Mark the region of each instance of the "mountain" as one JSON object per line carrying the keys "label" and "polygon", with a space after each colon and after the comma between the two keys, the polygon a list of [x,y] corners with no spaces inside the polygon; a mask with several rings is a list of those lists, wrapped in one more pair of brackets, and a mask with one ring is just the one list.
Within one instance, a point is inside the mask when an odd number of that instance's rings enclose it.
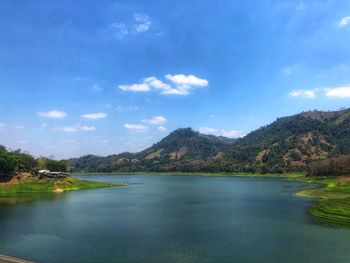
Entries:
{"label": "mountain", "polygon": [[217,136],[201,134],[189,128],[182,128],[174,131],[153,146],[137,154],[136,157],[143,159],[152,160],[156,158],[160,159],[177,160],[190,160],[205,159],[214,156],[230,147],[235,140],[224,137],[217,137]]}
{"label": "mountain", "polygon": [[91,155],[84,156],[79,158],[70,159],[70,166],[72,171],[90,171],[97,172],[120,171],[162,171],[173,170],[172,166],[176,166],[180,163],[190,162],[212,158],[214,159],[220,157],[236,140],[220,136],[206,135],[195,131],[190,128],[182,128],[174,131],[157,143],[146,149],[137,153],[124,153],[102,157]]}
{"label": "mountain", "polygon": [[282,172],[286,170],[293,171],[301,171],[305,170],[308,164],[314,161],[321,160],[344,154],[350,154],[350,109],[324,112],[320,111],[311,111],[305,112],[292,116],[280,118],[269,125],[260,128],[252,132],[240,140],[230,149],[225,154],[225,161],[235,165],[237,170],[243,170],[253,172]]}
{"label": "mountain", "polygon": [[278,119],[272,123],[250,133],[243,138],[235,140],[227,138],[201,134],[189,128],[175,130],[156,144],[138,153],[125,153],[101,157],[90,155],[70,160],[71,171],[109,172],[114,171],[184,171],[195,172],[199,171],[214,172],[238,172],[281,173],[289,171],[305,171],[310,163],[342,155],[350,154],[350,108],[338,111],[310,111]]}

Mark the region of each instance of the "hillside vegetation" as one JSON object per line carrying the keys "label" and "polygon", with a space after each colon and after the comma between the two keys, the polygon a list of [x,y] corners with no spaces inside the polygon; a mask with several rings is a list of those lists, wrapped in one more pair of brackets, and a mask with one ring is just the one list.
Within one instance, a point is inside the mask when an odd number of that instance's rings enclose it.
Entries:
{"label": "hillside vegetation", "polygon": [[236,165],[236,169],[257,172],[272,172],[281,173],[287,171],[305,171],[307,167],[310,163],[340,155],[350,154],[350,110],[344,110],[333,112],[326,112],[312,111],[278,119],[271,124],[252,132],[242,139],[224,155],[226,162]]}
{"label": "hillside vegetation", "polygon": [[[194,131],[190,128],[183,128],[174,131],[160,141],[149,148],[137,153],[124,153],[116,155],[112,155],[105,157],[100,157],[93,155],[89,155],[69,160],[71,171],[88,172],[135,171],[187,171],[186,165],[194,166],[196,163],[200,163],[204,160],[214,160],[222,157],[223,153],[233,145],[235,140],[228,138],[202,134],[198,132]],[[204,171],[202,166],[197,171]]]}
{"label": "hillside vegetation", "polygon": [[243,138],[235,140],[227,138],[201,134],[189,128],[175,130],[159,142],[149,148],[137,153],[125,153],[103,157],[89,155],[69,160],[70,171],[84,172],[144,172],[152,171],[165,172],[239,172],[264,173],[306,172],[309,166],[323,160],[343,155],[350,155],[350,109],[330,112],[313,111],[305,112],[292,116],[280,118],[270,124],[253,131]]}

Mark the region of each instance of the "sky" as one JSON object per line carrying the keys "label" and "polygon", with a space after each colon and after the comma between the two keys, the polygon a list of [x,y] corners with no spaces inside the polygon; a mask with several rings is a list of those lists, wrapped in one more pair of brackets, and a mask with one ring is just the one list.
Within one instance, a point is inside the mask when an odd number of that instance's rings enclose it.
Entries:
{"label": "sky", "polygon": [[238,138],[281,117],[315,109],[322,110],[337,110],[350,105],[350,0],[273,1],[269,0],[242,1],[234,0],[182,0],[176,1],[150,0],[91,0],[87,1],[1,0],[0,7],[0,144],[12,149],[21,149],[33,154],[61,158],[77,157],[85,154],[107,155],[126,151],[135,152],[150,146],[177,128],[190,127],[203,133]]}

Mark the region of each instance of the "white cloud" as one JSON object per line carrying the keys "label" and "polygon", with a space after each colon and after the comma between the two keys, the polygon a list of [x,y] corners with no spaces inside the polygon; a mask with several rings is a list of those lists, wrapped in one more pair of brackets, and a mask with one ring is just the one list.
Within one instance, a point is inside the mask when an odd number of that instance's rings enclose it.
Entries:
{"label": "white cloud", "polygon": [[240,138],[245,136],[246,134],[246,133],[240,130],[221,130],[209,127],[200,127],[199,130],[200,133],[214,135],[218,136],[222,136],[230,138]]}
{"label": "white cloud", "polygon": [[180,87],[176,87],[178,88],[173,88],[166,90],[163,91],[162,94],[167,95],[188,95],[189,93],[188,88]]}
{"label": "white cloud", "polygon": [[208,81],[204,79],[201,79],[193,75],[188,75],[180,74],[174,75],[169,74],[165,75],[165,78],[178,85],[195,86],[204,87],[208,85]]}
{"label": "white cloud", "polygon": [[133,25],[134,30],[139,33],[143,33],[149,30],[151,26],[151,22],[148,16],[143,14],[134,14],[134,19],[136,23],[137,24]]}
{"label": "white cloud", "polygon": [[161,94],[168,95],[188,95],[188,89],[192,88],[190,86],[184,87],[181,86],[173,87],[169,84],[165,83],[158,79],[154,77],[149,77],[144,79],[144,83],[147,83],[151,88],[162,90],[161,93]]}
{"label": "white cloud", "polygon": [[342,99],[350,98],[350,86],[344,86],[344,87],[326,88],[324,90],[326,96],[331,98]]}
{"label": "white cloud", "polygon": [[317,89],[308,90],[304,89],[297,89],[299,90],[294,90],[289,93],[290,96],[295,97],[301,97],[303,98],[312,99],[316,97],[316,92],[319,90]]}
{"label": "white cloud", "polygon": [[166,129],[164,126],[159,126],[158,129],[160,131],[162,132],[167,130]]}
{"label": "white cloud", "polygon": [[350,22],[350,16],[348,16],[343,18],[339,21],[338,25],[339,23],[339,26],[343,27],[348,25]]}
{"label": "white cloud", "polygon": [[318,88],[312,89],[304,89],[294,90],[289,93],[290,96],[295,97],[299,97],[303,98],[310,99],[316,98],[317,94],[317,93],[321,93],[325,96],[329,98],[340,99],[345,99],[350,98],[350,86],[341,86],[339,87]]}
{"label": "white cloud", "polygon": [[140,84],[136,84],[126,85],[120,85],[118,86],[121,90],[126,91],[130,91],[141,92],[150,91],[150,86],[148,84],[144,83]]}
{"label": "white cloud", "polygon": [[98,113],[95,113],[85,114],[80,117],[87,119],[94,120],[100,119],[107,118],[107,114],[102,112]]}
{"label": "white cloud", "polygon": [[44,112],[40,112],[37,114],[41,117],[50,118],[63,118],[67,116],[67,114],[65,112],[57,110],[51,110],[53,111]]}
{"label": "white cloud", "polygon": [[148,128],[147,126],[140,124],[130,124],[126,123],[125,125],[124,123],[124,127],[127,129],[139,132],[143,132],[147,130]]}
{"label": "white cloud", "polygon": [[80,126],[79,129],[79,131],[93,131],[97,129],[93,126]]}
{"label": "white cloud", "polygon": [[165,79],[171,83],[166,83],[153,76],[145,78],[142,83],[133,84],[129,85],[120,85],[118,86],[121,90],[126,91],[130,91],[143,92],[152,90],[157,90],[161,91],[161,94],[166,95],[189,95],[189,90],[198,87],[203,87],[207,86],[209,82],[205,79],[201,79],[193,75],[188,75],[180,74],[174,75],[166,74]]}
{"label": "white cloud", "polygon": [[94,131],[97,129],[93,126],[85,126],[79,125],[75,125],[73,126],[69,126],[57,127],[53,128],[53,130],[66,132],[68,133],[82,131]]}
{"label": "white cloud", "polygon": [[218,132],[218,130],[214,128],[206,127],[200,127],[199,130],[200,133],[207,134],[212,134]]}
{"label": "white cloud", "polygon": [[109,30],[115,33],[116,37],[123,38],[129,35],[136,35],[147,32],[151,27],[152,23],[148,15],[135,13],[133,16],[132,20],[126,21],[118,21],[111,24],[108,29]]}
{"label": "white cloud", "polygon": [[222,136],[230,138],[240,138],[245,136],[247,134],[243,131],[239,130],[232,130],[226,131],[224,130],[219,133]]}
{"label": "white cloud", "polygon": [[4,129],[6,125],[4,123],[0,123],[0,129]]}
{"label": "white cloud", "polygon": [[143,122],[155,125],[164,125],[167,121],[167,119],[163,116],[155,116],[150,119],[143,119],[142,122]]}
{"label": "white cloud", "polygon": [[151,87],[155,89],[166,90],[172,89],[170,85],[163,82],[155,77],[149,77],[144,79],[144,83],[146,83]]}

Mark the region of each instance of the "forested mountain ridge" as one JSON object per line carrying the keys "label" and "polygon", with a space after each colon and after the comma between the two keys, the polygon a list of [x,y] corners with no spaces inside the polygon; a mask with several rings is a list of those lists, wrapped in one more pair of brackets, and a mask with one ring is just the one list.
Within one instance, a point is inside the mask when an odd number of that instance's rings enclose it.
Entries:
{"label": "forested mountain ridge", "polygon": [[201,134],[201,133],[195,131],[190,128],[182,128],[174,131],[160,141],[149,148],[135,155],[139,158],[149,159],[149,160],[157,158],[163,159],[164,158],[173,160],[188,159],[198,160],[199,159],[204,159],[215,156],[219,152],[223,151],[229,148],[229,146],[233,144],[234,140],[224,137],[219,137],[212,135]]}
{"label": "forested mountain ridge", "polygon": [[307,165],[314,161],[321,160],[343,154],[350,154],[350,109],[338,111],[330,112],[313,111],[305,112],[292,116],[280,118],[268,125],[260,128],[252,132],[237,142],[237,144],[225,153],[225,161],[235,164],[238,170],[256,171],[281,172],[285,170],[304,170]]}
{"label": "forested mountain ridge", "polygon": [[221,155],[233,144],[236,140],[220,136],[206,135],[195,131],[190,128],[181,128],[174,131],[157,143],[146,149],[137,153],[124,153],[102,157],[91,155],[70,159],[71,169],[74,171],[90,171],[97,172],[120,171],[148,171],[159,170],[159,167],[169,167],[160,170],[165,170],[179,163],[190,162],[198,160],[205,160],[209,158],[216,158]]}
{"label": "forested mountain ridge", "polygon": [[272,123],[256,130],[240,139],[234,140],[227,138],[201,134],[189,128],[175,130],[159,142],[147,149],[138,153],[125,153],[103,157],[90,155],[70,160],[71,171],[101,172],[122,171],[177,171],[232,172],[238,172],[281,173],[291,171],[306,171],[308,165],[313,162],[330,158],[337,156],[350,154],[350,108],[345,110],[324,112],[320,111],[310,111],[278,119]]}

